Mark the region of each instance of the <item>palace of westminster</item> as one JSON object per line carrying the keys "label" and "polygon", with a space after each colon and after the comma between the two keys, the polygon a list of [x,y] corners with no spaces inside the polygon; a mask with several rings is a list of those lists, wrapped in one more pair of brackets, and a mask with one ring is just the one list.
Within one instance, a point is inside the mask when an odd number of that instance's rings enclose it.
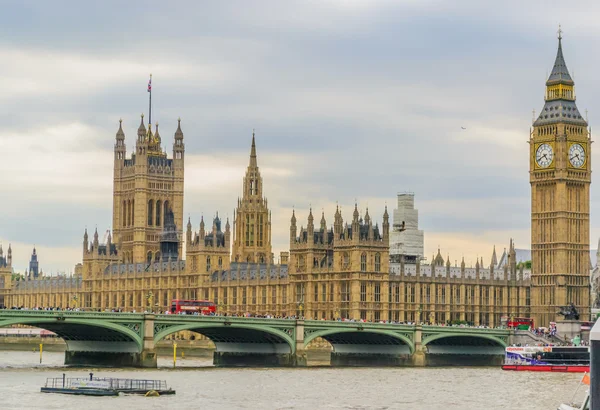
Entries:
{"label": "palace of westminster", "polygon": [[101,240],[97,231],[90,238],[86,229],[82,245],[82,260],[73,276],[46,277],[38,271],[37,258],[22,281],[12,279],[12,248],[5,256],[0,246],[0,306],[44,306],[134,310],[167,310],[172,299],[209,299],[217,305],[219,313],[233,315],[301,316],[311,318],[441,322],[465,321],[477,325],[499,326],[502,316],[533,317],[537,326],[556,320],[559,307],[574,302],[584,321],[590,318],[590,288],[589,219],[591,168],[591,141],[587,123],[576,107],[573,81],[566,67],[559,35],[558,53],[546,86],[545,103],[530,132],[529,147],[531,195],[531,271],[518,267],[513,242],[499,259],[494,251],[489,263],[479,259],[474,267],[453,265],[438,252],[428,264],[423,263],[423,232],[419,230],[413,194],[398,194],[398,205],[391,222],[386,208],[378,225],[367,210],[362,216],[356,207],[347,221],[338,208],[333,216],[333,225],[329,229],[324,213],[317,222],[310,208],[304,227],[293,211],[289,228],[289,252],[281,252],[276,264],[271,245],[271,217],[259,168],[254,133],[242,192],[231,222],[217,216],[211,221],[200,220],[197,230],[183,217],[185,144],[180,122],[174,135],[172,158],[163,151],[158,127],[145,126],[143,114],[137,133],[135,151],[127,158],[124,133],[120,123],[114,146],[113,213],[112,231]]}

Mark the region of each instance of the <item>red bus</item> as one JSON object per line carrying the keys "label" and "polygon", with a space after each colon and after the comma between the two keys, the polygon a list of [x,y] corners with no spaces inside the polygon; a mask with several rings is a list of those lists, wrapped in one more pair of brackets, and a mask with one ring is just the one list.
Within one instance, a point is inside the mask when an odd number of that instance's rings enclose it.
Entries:
{"label": "red bus", "polygon": [[172,300],[171,306],[171,310],[170,310],[172,314],[192,314],[196,313],[203,315],[210,315],[215,313],[216,307],[214,303],[210,301],[204,300]]}
{"label": "red bus", "polygon": [[509,328],[513,328],[525,330],[532,329],[534,328],[534,322],[532,318],[520,317],[510,317],[502,316],[502,322],[506,322],[506,326]]}

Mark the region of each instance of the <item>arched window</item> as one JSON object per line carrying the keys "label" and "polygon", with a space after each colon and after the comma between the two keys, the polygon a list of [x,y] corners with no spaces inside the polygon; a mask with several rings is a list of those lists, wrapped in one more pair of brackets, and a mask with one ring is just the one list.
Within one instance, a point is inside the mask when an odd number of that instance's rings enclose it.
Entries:
{"label": "arched window", "polygon": [[265,263],[265,259],[264,255],[261,254],[259,258],[259,263],[263,264]]}
{"label": "arched window", "polygon": [[127,214],[126,219],[127,221],[126,226],[130,226],[131,222],[131,201],[129,200],[127,200]]}
{"label": "arched window", "polygon": [[348,268],[350,263],[350,258],[348,252],[344,252],[343,256],[343,260],[342,262],[343,264],[343,268]]}
{"label": "arched window", "polygon": [[367,258],[365,253],[362,253],[361,256],[361,271],[366,271],[367,267]]}
{"label": "arched window", "polygon": [[156,226],[161,226],[161,206],[162,204],[160,200],[159,199],[156,203]]}
{"label": "arched window", "polygon": [[318,258],[314,257],[313,260],[313,267],[319,267],[319,263]]}
{"label": "arched window", "polygon": [[250,195],[254,195],[255,192],[254,191],[255,189],[254,180],[250,180]]}
{"label": "arched window", "polygon": [[134,205],[135,200],[132,200],[131,203],[131,224],[129,225],[134,225],[135,223],[135,203]]}
{"label": "arched window", "polygon": [[222,257],[219,257],[218,260],[218,264],[219,268],[222,268]]}
{"label": "arched window", "polygon": [[166,216],[167,214],[170,210],[170,205],[169,201],[164,201],[163,205],[163,221],[167,220],[166,219]]}
{"label": "arched window", "polygon": [[380,253],[376,253],[375,258],[375,271],[378,272],[381,270],[381,257]]}
{"label": "arched window", "polygon": [[154,199],[153,201],[152,199],[148,201],[148,226],[152,226],[153,224],[154,206]]}
{"label": "arched window", "polygon": [[127,205],[125,200],[123,200],[122,209],[122,227],[126,227],[126,221],[127,209]]}
{"label": "arched window", "polygon": [[211,260],[209,255],[206,260],[206,271],[209,272],[211,271]]}
{"label": "arched window", "polygon": [[156,252],[155,255],[155,262],[160,262],[161,255],[160,252]]}
{"label": "arched window", "polygon": [[151,264],[153,259],[153,255],[152,252],[149,251],[147,254],[147,264]]}

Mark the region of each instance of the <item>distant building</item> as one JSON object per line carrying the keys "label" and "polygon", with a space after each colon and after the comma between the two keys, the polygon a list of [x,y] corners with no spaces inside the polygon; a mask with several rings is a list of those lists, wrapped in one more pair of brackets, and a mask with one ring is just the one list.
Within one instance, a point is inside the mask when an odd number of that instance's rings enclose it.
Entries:
{"label": "distant building", "polygon": [[407,263],[415,263],[424,256],[424,231],[418,229],[418,210],[414,208],[414,194],[410,193],[397,194],[397,209],[393,209],[393,224],[390,236],[390,259],[391,263],[399,263],[402,259]]}
{"label": "distant building", "polygon": [[37,258],[36,248],[34,246],[33,251],[29,264],[29,272],[28,277],[31,279],[37,279],[39,276],[39,262]]}
{"label": "distant building", "polygon": [[10,293],[11,289],[12,263],[12,250],[10,244],[6,256],[4,256],[2,245],[0,245],[0,308],[8,304],[8,294]]}

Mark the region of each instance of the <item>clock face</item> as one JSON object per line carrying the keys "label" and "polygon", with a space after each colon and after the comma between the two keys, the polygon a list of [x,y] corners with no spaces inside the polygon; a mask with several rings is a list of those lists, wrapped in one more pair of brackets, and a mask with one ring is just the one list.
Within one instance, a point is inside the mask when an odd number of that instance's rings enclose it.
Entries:
{"label": "clock face", "polygon": [[575,143],[570,146],[569,153],[569,160],[572,166],[576,168],[580,168],[584,166],[585,162],[585,151],[582,145]]}
{"label": "clock face", "polygon": [[535,160],[538,166],[542,168],[547,168],[552,164],[553,160],[553,151],[552,147],[548,144],[544,143],[544,144],[539,145],[536,151],[535,156]]}

